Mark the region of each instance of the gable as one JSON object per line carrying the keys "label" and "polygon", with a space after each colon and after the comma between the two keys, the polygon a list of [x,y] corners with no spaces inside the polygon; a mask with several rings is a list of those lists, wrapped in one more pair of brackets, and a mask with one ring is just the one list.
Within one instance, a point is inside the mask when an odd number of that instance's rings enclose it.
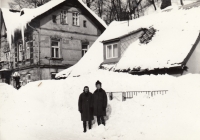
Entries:
{"label": "gable", "polygon": [[[105,30],[100,27],[94,22],[90,18],[85,12],[82,8],[77,7],[77,5],[73,5],[73,3],[68,3],[70,2],[63,4],[53,8],[53,9],[48,11],[44,14],[38,17],[34,20],[35,21],[40,23],[40,28],[44,29],[53,30],[63,31],[70,32],[76,32],[84,34],[97,35],[101,34],[101,33]],[[76,12],[77,12],[79,17],[79,25],[77,26],[73,25],[73,13]],[[62,21],[61,12],[64,11],[65,11],[66,21],[67,22],[63,24]],[[86,22],[87,27],[84,27],[83,22]],[[56,23],[53,22],[53,15],[55,19],[55,21]],[[33,21],[31,22],[32,24],[33,22]]]}
{"label": "gable", "polygon": [[86,14],[88,18],[102,31],[100,32],[103,32],[107,26],[103,20],[99,17],[80,0],[75,0],[77,1],[71,0],[57,0],[55,1],[51,1],[40,7],[33,9],[22,9],[21,14],[22,14],[22,18],[27,20],[26,22],[33,20],[40,18],[40,19],[45,17],[49,15],[51,13],[63,8],[63,6],[65,6],[79,8],[85,16]]}

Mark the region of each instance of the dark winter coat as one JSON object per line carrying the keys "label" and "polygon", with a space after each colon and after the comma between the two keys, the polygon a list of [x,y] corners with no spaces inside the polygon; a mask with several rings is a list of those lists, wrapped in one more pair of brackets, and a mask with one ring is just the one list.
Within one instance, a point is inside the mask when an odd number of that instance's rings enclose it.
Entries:
{"label": "dark winter coat", "polygon": [[107,99],[107,96],[105,91],[101,88],[101,89],[98,90],[98,89],[94,92],[93,96],[93,100],[94,114],[93,112],[94,116],[106,116]]}
{"label": "dark winter coat", "polygon": [[89,121],[93,120],[93,108],[92,104],[93,98],[92,100],[93,96],[92,98],[92,93],[88,92],[88,93],[83,92],[79,97],[78,106],[79,106],[79,110],[81,113],[81,120],[84,121]]}

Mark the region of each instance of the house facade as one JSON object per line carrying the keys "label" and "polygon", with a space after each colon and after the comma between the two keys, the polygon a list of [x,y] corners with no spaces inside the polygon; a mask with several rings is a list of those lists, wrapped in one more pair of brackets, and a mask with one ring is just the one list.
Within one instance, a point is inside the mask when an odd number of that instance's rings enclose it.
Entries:
{"label": "house facade", "polygon": [[[9,45],[6,32],[6,25],[4,21],[3,14],[1,14],[2,21],[1,26],[1,43],[0,50],[1,48],[0,59],[1,59],[0,64],[1,65],[0,72],[0,81],[16,86],[16,83],[20,82],[22,86],[32,81],[51,79],[54,79],[56,74],[57,73],[75,64],[82,58],[89,48],[98,37],[105,30],[105,26],[103,26],[99,20],[94,17],[78,0],[66,0],[48,10],[35,18],[28,24],[24,34],[24,40],[22,36],[21,31],[16,31],[12,42],[11,48]],[[27,13],[20,11],[21,16]],[[20,77],[16,81],[15,77]]]}

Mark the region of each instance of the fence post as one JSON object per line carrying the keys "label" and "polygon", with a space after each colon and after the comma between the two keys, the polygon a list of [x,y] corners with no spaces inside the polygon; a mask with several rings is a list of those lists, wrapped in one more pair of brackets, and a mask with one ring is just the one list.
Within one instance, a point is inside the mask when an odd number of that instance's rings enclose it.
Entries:
{"label": "fence post", "polygon": [[122,92],[122,101],[126,101],[126,92]]}
{"label": "fence post", "polygon": [[110,100],[113,100],[113,93],[111,92],[110,91],[109,96]]}

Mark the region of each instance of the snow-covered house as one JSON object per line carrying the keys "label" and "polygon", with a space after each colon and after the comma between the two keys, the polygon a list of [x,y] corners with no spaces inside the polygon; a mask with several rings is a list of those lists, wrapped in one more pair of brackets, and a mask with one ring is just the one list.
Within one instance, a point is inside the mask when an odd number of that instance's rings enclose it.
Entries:
{"label": "snow-covered house", "polygon": [[15,75],[20,76],[20,81],[25,84],[31,81],[50,79],[54,79],[55,74],[73,65],[79,61],[89,48],[102,33],[103,33],[107,26],[104,21],[100,18],[83,3],[82,0],[55,0],[49,2],[44,5],[34,9],[22,9],[21,11],[17,11],[1,8],[2,13],[0,15],[2,23],[0,23],[1,38],[0,73],[0,80],[9,83],[15,84],[13,78]]}
{"label": "snow-covered house", "polygon": [[[123,23],[119,24],[114,28],[110,27],[113,30],[126,29],[126,32],[120,32],[117,34],[110,35],[102,41],[104,50],[103,52],[104,60],[100,66],[101,69],[105,69],[122,72],[127,72],[133,74],[166,74],[164,73],[179,75],[186,73],[200,73],[200,36],[199,31],[200,29],[198,24],[200,24],[199,20],[200,18],[198,14],[191,11],[198,11],[200,8],[193,8],[195,6],[200,3],[198,3],[192,6],[190,5],[188,6],[180,7],[180,9],[170,11],[168,10],[163,11],[161,14],[156,14],[151,16],[147,16],[136,20],[129,26]],[[187,11],[188,8],[192,8]]]}
{"label": "snow-covered house", "polygon": [[195,3],[183,6],[173,6],[157,12],[150,15],[141,17],[137,19],[129,21],[114,21],[109,26],[91,47],[87,54],[75,65],[71,68],[57,74],[56,77],[66,77],[83,75],[99,69],[104,69],[119,72],[124,72],[141,75],[142,74],[162,74],[166,73],[175,75],[179,75],[187,73],[200,73],[200,44],[199,42],[200,38],[199,34],[200,30],[200,9],[200,1]]}

